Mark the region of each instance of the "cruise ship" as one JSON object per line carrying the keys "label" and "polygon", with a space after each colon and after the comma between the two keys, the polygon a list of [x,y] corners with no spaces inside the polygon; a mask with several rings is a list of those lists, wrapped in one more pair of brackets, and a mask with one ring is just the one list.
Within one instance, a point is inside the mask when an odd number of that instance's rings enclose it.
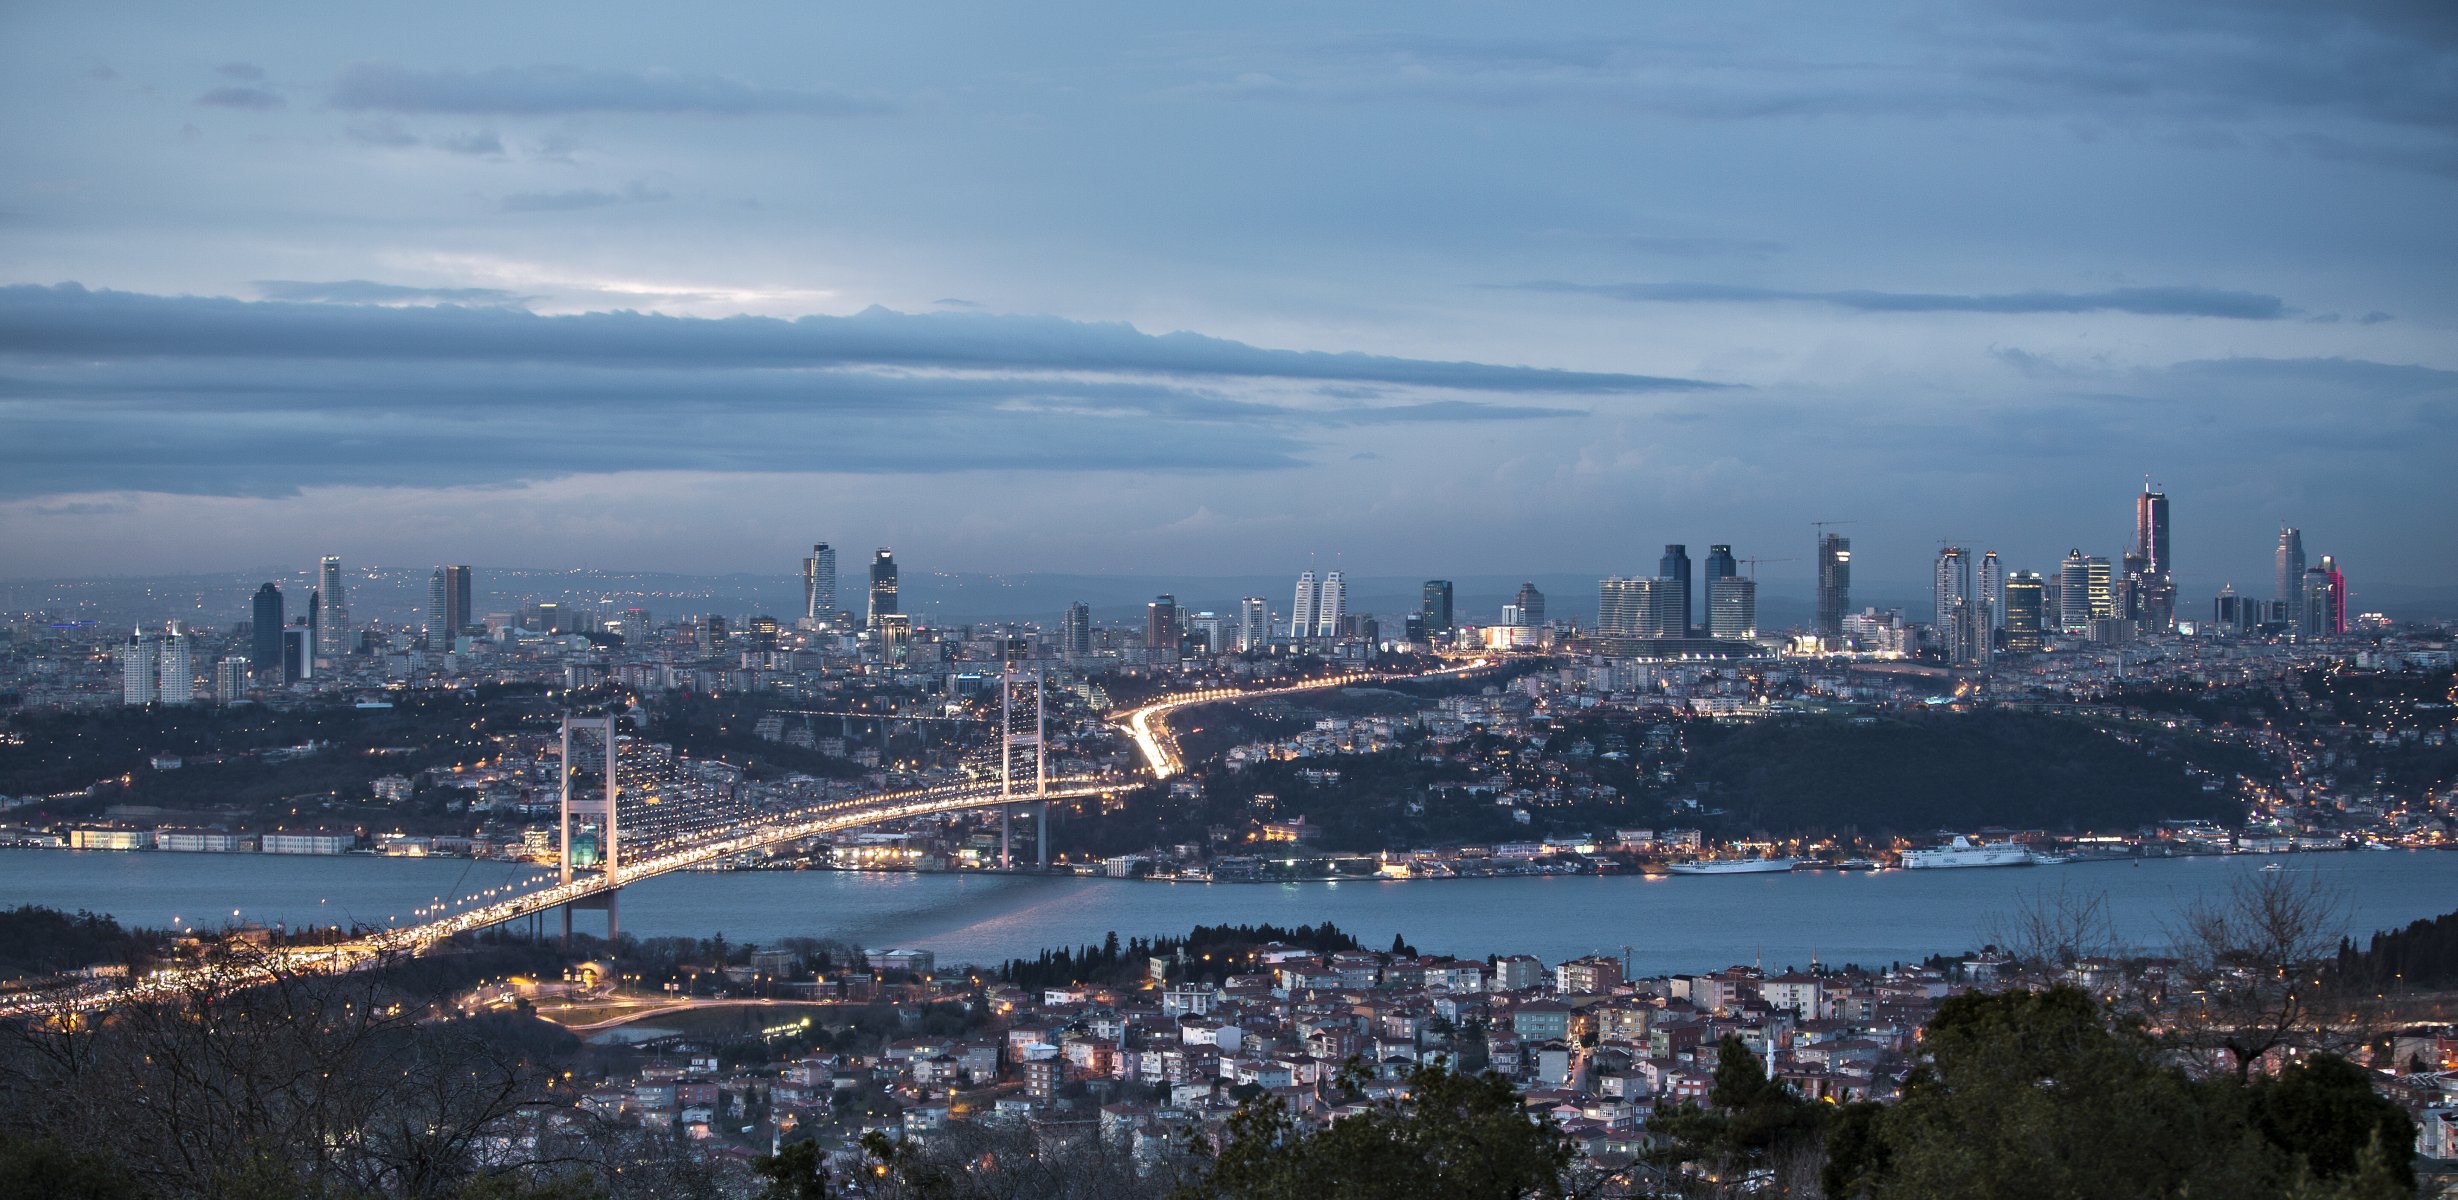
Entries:
{"label": "cruise ship", "polygon": [[1689,875],[1707,875],[1790,872],[1794,869],[1798,860],[1791,857],[1773,857],[1769,858],[1707,860],[1670,864],[1665,869],[1671,873]]}
{"label": "cruise ship", "polygon": [[2031,865],[2036,861],[2028,848],[2013,842],[1977,842],[1965,836],[1957,836],[1947,846],[1903,851],[1901,865],[1907,869],[1923,869]]}

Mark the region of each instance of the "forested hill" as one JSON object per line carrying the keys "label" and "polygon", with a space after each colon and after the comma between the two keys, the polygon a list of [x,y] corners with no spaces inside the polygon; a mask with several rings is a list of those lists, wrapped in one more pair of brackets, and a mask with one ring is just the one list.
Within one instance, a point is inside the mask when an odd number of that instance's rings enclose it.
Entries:
{"label": "forested hill", "polygon": [[1738,726],[1713,726],[1694,733],[1684,781],[1707,786],[1705,804],[1726,810],[1728,827],[1777,833],[1832,832],[1877,837],[1996,826],[2057,831],[2122,830],[2169,818],[2239,819],[2242,809],[2226,795],[2207,792],[2174,753],[2130,745],[2073,720],[2015,711],[1866,718],[1789,718]]}
{"label": "forested hill", "polygon": [[2374,933],[2365,949],[2359,952],[2352,941],[2342,944],[2336,966],[2343,980],[2372,987],[2401,986],[2431,988],[2458,987],[2458,911],[2414,922],[2402,929]]}

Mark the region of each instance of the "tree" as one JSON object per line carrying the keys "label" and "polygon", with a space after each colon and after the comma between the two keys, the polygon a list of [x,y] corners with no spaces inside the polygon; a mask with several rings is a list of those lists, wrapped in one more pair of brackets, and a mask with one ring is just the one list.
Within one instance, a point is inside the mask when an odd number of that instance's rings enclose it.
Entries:
{"label": "tree", "polygon": [[2376,1092],[2366,1071],[2334,1055],[2321,1053],[2253,1085],[2250,1101],[2253,1126],[2269,1142],[2291,1156],[2319,1182],[2350,1184],[2358,1194],[2408,1195],[2413,1189],[2414,1124],[2401,1107]]}
{"label": "tree", "polygon": [[0,1134],[0,1196],[21,1197],[43,1196],[51,1200],[140,1200],[148,1194],[134,1176],[104,1154],[73,1149],[51,1139],[26,1139]]}
{"label": "tree", "polygon": [[[1172,1193],[1173,1200],[1311,1200],[1328,1195],[1357,1200],[1413,1200],[1434,1195],[1513,1199],[1575,1195],[1571,1144],[1549,1117],[1530,1118],[1508,1080],[1492,1074],[1470,1077],[1430,1064],[1407,1076],[1407,1099],[1376,1103],[1317,1130],[1301,1130],[1277,1096],[1242,1105],[1230,1119],[1225,1142],[1202,1162],[1196,1174]],[[1344,1087],[1361,1087],[1367,1079],[1362,1065],[1353,1061],[1341,1076]]]}
{"label": "tree", "polygon": [[2028,970],[2047,978],[2084,960],[2113,954],[2118,941],[2105,892],[2084,893],[2070,890],[2062,880],[2053,892],[2042,887],[2019,897],[2013,911],[1991,917],[1991,941]]}
{"label": "tree", "polygon": [[758,1195],[757,1200],[825,1200],[829,1193],[829,1175],[816,1142],[807,1139],[784,1144],[773,1156],[763,1156],[753,1161],[752,1170],[768,1182]]}
{"label": "tree", "polygon": [[1701,1187],[1738,1189],[1764,1171],[1786,1176],[1805,1169],[1813,1172],[1828,1112],[1770,1076],[1760,1058],[1739,1038],[1728,1034],[1718,1042],[1716,1067],[1706,1107],[1685,1105],[1666,1110],[1650,1122],[1650,1128],[1671,1143],[1653,1156],[1657,1165],[1672,1170],[1695,1167],[1688,1182]]}
{"label": "tree", "polygon": [[2240,875],[2218,898],[2204,897],[2185,908],[2170,936],[2184,958],[2195,989],[2194,1003],[2184,1010],[2187,1040],[2247,1082],[2263,1056],[2317,1032],[2313,1010],[2323,987],[2322,960],[2338,948],[2345,922],[2343,899],[2312,875],[2280,872]]}

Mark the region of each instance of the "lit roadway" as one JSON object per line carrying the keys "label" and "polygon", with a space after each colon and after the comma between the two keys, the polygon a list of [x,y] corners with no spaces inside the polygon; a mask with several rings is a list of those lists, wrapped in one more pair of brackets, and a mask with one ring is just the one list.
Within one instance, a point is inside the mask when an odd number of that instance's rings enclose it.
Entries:
{"label": "lit roadway", "polygon": [[1309,680],[1292,685],[1260,689],[1220,688],[1165,695],[1128,712],[1114,724],[1129,736],[1143,758],[1147,769],[1156,779],[1166,779],[1183,768],[1163,717],[1177,709],[1226,700],[1243,700],[1369,683],[1433,678],[1471,673],[1498,664],[1486,658],[1429,672],[1372,673],[1360,672]]}
{"label": "lit roadway", "polygon": [[[286,974],[347,972],[391,959],[414,956],[450,938],[533,915],[670,872],[698,866],[778,843],[908,818],[1008,804],[1096,795],[1127,785],[1126,779],[1106,775],[1053,777],[1043,792],[1003,793],[994,781],[875,794],[769,815],[717,838],[623,856],[618,874],[590,874],[411,925],[392,928],[329,945],[278,947],[253,962],[166,968],[118,989],[94,983],[0,999],[0,1017],[64,1014],[102,1009],[120,1001],[246,986]],[[1361,684],[1463,675],[1497,664],[1480,659],[1435,671],[1387,673],[1359,672],[1278,687],[1254,689],[1220,688],[1165,696],[1130,712],[1117,725],[1130,735],[1154,778],[1166,778],[1182,769],[1163,718],[1175,709],[1224,700],[1259,698]]]}

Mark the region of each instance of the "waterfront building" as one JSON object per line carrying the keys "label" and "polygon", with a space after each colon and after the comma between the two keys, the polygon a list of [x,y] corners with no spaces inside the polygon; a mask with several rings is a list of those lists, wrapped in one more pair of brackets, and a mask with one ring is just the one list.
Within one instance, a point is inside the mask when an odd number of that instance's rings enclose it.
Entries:
{"label": "waterfront building", "polygon": [[267,683],[277,685],[286,681],[281,670],[283,658],[284,600],[280,590],[273,582],[267,581],[255,593],[252,606],[251,653],[248,657],[255,672]]}
{"label": "waterfront building", "polygon": [[836,612],[838,575],[836,553],[831,544],[813,544],[811,555],[802,561],[803,603],[800,621],[807,628],[822,628],[833,624]]}
{"label": "waterfront building", "polygon": [[1706,584],[1708,631],[1710,638],[1746,640],[1756,638],[1755,607],[1755,580],[1735,574],[1711,575]]}
{"label": "waterfront building", "polygon": [[2005,585],[2005,648],[2008,653],[2019,654],[2039,653],[2044,647],[2045,587],[2043,579],[2036,571],[2015,571],[2007,579]]}
{"label": "waterfront building", "polygon": [[1449,631],[1454,627],[1454,591],[1452,582],[1447,580],[1426,580],[1422,587],[1420,615],[1427,635],[1434,635]]}
{"label": "waterfront building", "polygon": [[875,629],[879,626],[883,617],[899,613],[898,570],[890,548],[882,547],[877,550],[869,569],[868,609],[866,623]]}
{"label": "waterfront building", "polygon": [[339,557],[328,554],[320,559],[319,585],[314,597],[316,651],[317,657],[337,659],[349,653],[349,616]]}
{"label": "waterfront building", "polygon": [[1832,641],[1841,639],[1844,616],[1850,611],[1850,540],[1839,535],[1821,532],[1818,539],[1816,562],[1817,571],[1816,632],[1820,638]]}

